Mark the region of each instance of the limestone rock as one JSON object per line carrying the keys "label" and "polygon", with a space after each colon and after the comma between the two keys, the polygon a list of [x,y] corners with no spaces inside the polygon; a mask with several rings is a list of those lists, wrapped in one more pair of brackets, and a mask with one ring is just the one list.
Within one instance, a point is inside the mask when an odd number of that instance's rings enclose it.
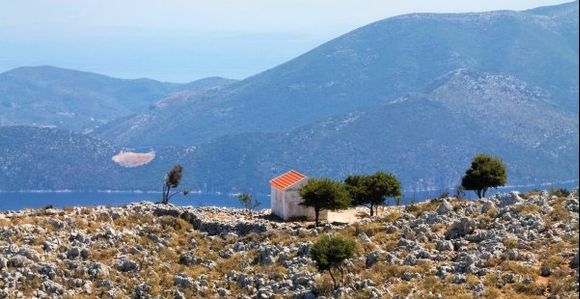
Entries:
{"label": "limestone rock", "polygon": [[476,222],[467,218],[461,218],[460,220],[452,224],[445,234],[445,237],[447,240],[452,239],[456,239],[472,233],[473,233],[476,227]]}
{"label": "limestone rock", "polygon": [[139,267],[137,263],[134,261],[125,257],[119,259],[114,262],[114,266],[118,271],[123,272],[129,272],[138,270]]}
{"label": "limestone rock", "polygon": [[447,215],[453,212],[453,207],[447,200],[443,200],[443,201],[438,207],[436,211],[439,215]]}

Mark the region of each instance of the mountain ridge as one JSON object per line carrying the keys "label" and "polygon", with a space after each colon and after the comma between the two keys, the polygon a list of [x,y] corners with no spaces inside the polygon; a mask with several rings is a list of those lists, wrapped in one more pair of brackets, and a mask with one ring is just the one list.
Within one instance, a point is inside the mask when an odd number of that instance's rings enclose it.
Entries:
{"label": "mountain ridge", "polygon": [[[577,17],[578,1],[561,7],[519,12],[508,11],[462,14],[415,14],[391,18],[354,30],[277,67],[243,80],[215,87],[181,91],[161,95],[139,113],[120,116],[101,125],[88,135],[73,136],[51,133],[71,150],[98,152],[95,148],[78,146],[77,138],[106,139],[107,149],[98,158],[102,165],[79,153],[74,156],[99,169],[99,177],[108,176],[110,181],[98,181],[103,187],[95,186],[89,171],[79,172],[78,181],[68,181],[66,176],[57,177],[67,161],[57,148],[45,149],[45,135],[29,133],[37,138],[23,157],[16,146],[0,142],[0,149],[9,152],[9,160],[16,169],[35,169],[34,165],[45,161],[24,159],[42,151],[44,157],[56,157],[30,184],[43,179],[53,187],[73,186],[102,189],[127,188],[147,189],[157,185],[162,176],[174,163],[181,163],[189,172],[184,177],[184,183],[196,190],[211,192],[266,192],[268,179],[293,167],[313,177],[322,176],[340,179],[347,175],[382,170],[395,173],[407,188],[421,189],[454,187],[475,154],[484,152],[501,157],[508,163],[510,184],[528,184],[578,179],[578,88],[578,47],[570,45],[576,38],[571,33],[578,31]],[[110,152],[144,147],[157,153],[155,159],[147,165],[129,170],[111,164]],[[18,186],[17,177],[8,176],[12,186]]]}
{"label": "mountain ridge", "polygon": [[61,68],[50,66],[22,67],[0,73],[0,125],[27,125],[52,126],[75,130],[81,132],[89,130],[120,117],[127,116],[140,111],[155,103],[158,99],[174,92],[190,89],[203,89],[217,87],[234,82],[230,79],[215,77],[206,78],[184,84],[168,83],[145,78],[137,79],[121,79],[94,73]]}
{"label": "mountain ridge", "polygon": [[[212,172],[216,175],[195,177],[193,181],[210,181],[209,185],[221,185],[227,190],[241,186],[254,186],[290,168],[298,169],[311,176],[326,176],[339,179],[351,174],[369,173],[379,169],[394,172],[408,188],[415,187],[421,189],[451,187],[456,185],[472,156],[481,152],[487,152],[504,158],[510,169],[510,182],[515,184],[538,183],[552,179],[565,180],[578,178],[578,117],[572,113],[562,111],[541,97],[529,98],[525,95],[536,88],[516,79],[510,79],[504,76],[469,72],[473,76],[464,80],[469,81],[485,78],[488,86],[484,90],[495,90],[500,96],[496,98],[473,94],[470,89],[461,90],[451,95],[445,92],[454,77],[450,77],[447,85],[435,85],[430,94],[416,93],[395,101],[385,102],[369,108],[330,118],[283,134],[269,133],[249,133],[223,137],[206,144],[201,144],[185,164],[204,173]],[[476,110],[472,113],[465,113],[472,103],[483,99],[489,101],[488,107],[497,107],[491,111]],[[230,169],[241,169],[253,175],[241,177]],[[456,101],[465,101],[461,106],[457,106]],[[521,91],[523,85],[527,90]]]}
{"label": "mountain ridge", "polygon": [[[118,124],[118,128],[110,132],[102,131],[98,135],[115,143],[126,145],[155,144],[195,144],[209,141],[216,137],[247,132],[284,132],[330,116],[369,106],[419,90],[443,74],[458,68],[467,68],[484,72],[510,74],[551,92],[553,103],[571,111],[578,111],[578,48],[572,46],[572,37],[545,25],[546,16],[514,11],[495,12],[459,14],[412,14],[385,19],[357,29],[334,39],[283,64],[228,86],[216,92],[184,97],[173,107],[162,110],[150,110]],[[577,30],[577,24],[559,21],[563,29],[571,31]],[[115,135],[119,131],[125,132],[121,138]],[[141,123],[144,118],[149,119],[149,124]],[[570,10],[578,11],[572,2]],[[462,20],[458,27],[455,20]]]}
{"label": "mountain ridge", "polygon": [[[14,169],[36,169],[40,177],[47,177],[54,188],[109,189],[129,189],[148,190],[155,189],[161,177],[174,163],[184,165],[184,186],[204,192],[251,192],[266,193],[269,179],[290,169],[297,169],[311,177],[323,176],[341,180],[347,175],[373,172],[379,169],[392,172],[400,178],[406,190],[443,189],[456,186],[472,156],[483,151],[501,157],[508,165],[509,183],[519,185],[544,183],[548,181],[564,181],[578,178],[578,116],[550,103],[549,93],[512,76],[484,73],[458,69],[439,78],[422,91],[409,94],[394,101],[385,101],[374,106],[331,117],[281,134],[264,132],[229,135],[204,143],[188,146],[166,146],[154,148],[157,155],[150,165],[128,169],[111,163],[111,156],[124,148],[105,143],[107,150],[83,150],[88,156],[78,156],[81,165],[94,164],[99,177],[109,177],[108,181],[94,182],[90,170],[79,170],[75,178],[64,180],[62,175],[50,177],[54,173],[63,173],[68,164],[63,162],[64,156],[56,148],[43,156],[61,157],[40,170],[35,165],[41,163],[31,157],[40,152],[45,152],[45,134],[19,133],[23,136],[38,136],[33,147],[23,149],[18,145],[3,144],[0,133],[0,152],[5,151],[2,156],[11,157],[9,165]],[[10,186],[17,186],[20,175],[5,175]],[[60,140],[64,147],[74,147],[80,142],[68,140],[66,136]],[[98,162],[82,162],[92,158],[90,153],[100,153]],[[29,185],[28,189],[38,189],[45,186]],[[75,138],[90,138],[102,142],[89,136],[80,135]]]}

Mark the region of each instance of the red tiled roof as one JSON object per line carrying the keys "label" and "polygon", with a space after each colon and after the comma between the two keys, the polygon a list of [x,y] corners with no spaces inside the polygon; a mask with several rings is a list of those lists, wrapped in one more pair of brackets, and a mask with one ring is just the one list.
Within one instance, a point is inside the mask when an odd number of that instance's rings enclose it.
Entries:
{"label": "red tiled roof", "polygon": [[276,188],[280,190],[284,190],[305,178],[305,175],[302,174],[294,170],[291,170],[287,172],[271,180],[270,179],[270,184]]}

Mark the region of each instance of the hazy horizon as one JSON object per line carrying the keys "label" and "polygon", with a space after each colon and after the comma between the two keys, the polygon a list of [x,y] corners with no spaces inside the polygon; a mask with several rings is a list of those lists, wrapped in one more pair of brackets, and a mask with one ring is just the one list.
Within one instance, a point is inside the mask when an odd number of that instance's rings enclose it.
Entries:
{"label": "hazy horizon", "polygon": [[0,47],[4,53],[0,59],[0,72],[23,66],[49,65],[98,73],[121,78],[146,78],[175,82],[186,82],[210,76],[219,76],[237,79],[242,79],[273,67],[308,51],[325,42],[364,25],[392,16],[416,12],[474,12],[507,9],[522,10],[568,2],[564,1],[519,0],[508,3],[501,1],[420,1],[416,0],[385,5],[383,1],[343,1],[338,3],[328,0],[314,2],[304,1],[276,1],[255,0],[242,3],[223,0],[206,3],[178,0],[160,2],[122,1],[76,1],[66,0],[52,1],[44,0],[4,3],[0,16]]}

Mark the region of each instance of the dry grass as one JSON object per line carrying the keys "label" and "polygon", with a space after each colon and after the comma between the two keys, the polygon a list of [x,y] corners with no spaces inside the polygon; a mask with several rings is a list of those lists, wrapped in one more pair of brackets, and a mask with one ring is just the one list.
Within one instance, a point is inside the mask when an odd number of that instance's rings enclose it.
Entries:
{"label": "dry grass", "polygon": [[440,202],[438,201],[433,200],[428,202],[416,204],[412,204],[405,207],[405,212],[413,214],[416,217],[422,215],[423,213],[430,212],[434,212],[440,204]]}
{"label": "dry grass", "polygon": [[191,224],[180,218],[173,217],[169,216],[163,216],[159,218],[158,219],[158,220],[161,226],[161,230],[166,231],[171,230],[175,232],[181,233],[185,231],[193,228]]}
{"label": "dry grass", "polygon": [[493,207],[492,207],[484,214],[479,215],[477,218],[478,219],[483,222],[488,224],[492,223],[497,216],[497,208]]}
{"label": "dry grass", "polygon": [[505,272],[511,271],[512,272],[516,274],[527,275],[534,279],[534,280],[538,277],[539,269],[536,267],[531,267],[522,263],[523,262],[509,261],[505,261],[500,265],[500,269]]}
{"label": "dry grass", "polygon": [[333,283],[331,279],[328,275],[321,275],[316,281],[316,294],[319,296],[332,297],[333,292],[334,288]]}
{"label": "dry grass", "polygon": [[518,248],[519,242],[520,241],[516,238],[508,238],[503,241],[504,246],[509,249],[513,249]]}
{"label": "dry grass", "polygon": [[566,200],[566,197],[558,197],[552,205],[553,211],[548,214],[549,215],[544,216],[544,220],[546,224],[550,227],[554,224],[560,222],[566,223],[570,222],[572,218],[570,213],[564,205],[564,201]]}
{"label": "dry grass", "polygon": [[447,227],[447,225],[440,223],[431,226],[431,231],[435,233],[444,231]]}
{"label": "dry grass", "polygon": [[539,296],[543,294],[545,290],[545,287],[539,284],[534,281],[528,283],[522,282],[518,282],[511,285],[511,287],[514,291],[520,295],[533,296]]}
{"label": "dry grass", "polygon": [[484,298],[489,299],[502,298],[502,294],[501,290],[493,286],[487,286],[484,290],[482,296]]}
{"label": "dry grass", "polygon": [[568,189],[564,188],[557,188],[553,187],[549,192],[550,196],[556,196],[560,198],[564,198],[570,195],[570,191]]}
{"label": "dry grass", "polygon": [[412,283],[408,282],[401,282],[392,286],[391,289],[393,295],[405,297],[410,294],[414,286]]}
{"label": "dry grass", "polygon": [[562,256],[558,254],[554,254],[554,255],[549,256],[544,260],[542,264],[547,266],[551,269],[559,268],[562,265],[566,264],[567,262]]}
{"label": "dry grass", "polygon": [[381,220],[386,223],[393,223],[398,220],[401,216],[401,212],[397,211],[393,211],[389,213],[382,219]]}
{"label": "dry grass", "polygon": [[548,291],[551,296],[561,295],[561,297],[578,298],[576,287],[576,278],[567,270],[557,270],[549,277]]}
{"label": "dry grass", "polygon": [[525,215],[534,214],[538,214],[540,211],[540,207],[534,204],[521,204],[513,207],[513,210],[519,213],[520,214]]}
{"label": "dry grass", "polygon": [[503,280],[500,273],[495,272],[489,272],[483,277],[482,281],[484,285],[487,289],[492,288],[498,289],[502,287],[503,286],[501,283]]}
{"label": "dry grass", "polygon": [[565,208],[563,204],[560,203],[553,206],[554,210],[550,213],[549,212],[547,221],[545,218],[545,221],[550,223],[559,222],[567,222],[571,220],[570,212]]}
{"label": "dry grass", "polygon": [[423,247],[428,250],[434,251],[436,248],[436,243],[432,242],[427,242],[423,244]]}
{"label": "dry grass", "polygon": [[[288,269],[281,264],[265,265],[255,265],[250,262],[257,256],[256,251],[238,252],[228,258],[221,258],[218,253],[232,247],[235,242],[287,245],[312,241],[318,236],[305,229],[291,232],[275,231],[236,237],[230,235],[223,237],[206,237],[194,230],[191,224],[182,219],[169,216],[155,217],[149,214],[139,215],[132,214],[112,220],[109,214],[101,212],[94,213],[88,208],[79,210],[71,216],[74,229],[87,234],[100,233],[106,225],[112,226],[118,234],[123,234],[118,247],[112,248],[106,239],[100,239],[92,243],[90,261],[110,265],[121,255],[125,255],[142,265],[138,272],[123,273],[111,268],[109,278],[118,287],[127,291],[119,297],[131,295],[136,286],[144,282],[152,287],[151,296],[173,297],[173,277],[180,272],[195,279],[206,274],[209,282],[228,288],[235,296],[253,295],[233,282],[228,282],[223,278],[232,270],[251,274],[267,273],[268,278],[277,281],[289,278]],[[347,271],[362,279],[372,279],[380,289],[388,285],[392,296],[410,296],[420,298],[434,298],[438,295],[448,298],[470,298],[474,296],[473,289],[482,282],[485,287],[482,298],[526,298],[558,295],[563,298],[576,297],[575,278],[568,266],[569,253],[578,249],[578,237],[573,234],[559,234],[563,241],[546,244],[540,241],[522,244],[515,238],[508,238],[503,241],[506,248],[519,248],[524,251],[525,245],[532,245],[538,262],[531,266],[523,262],[507,261],[501,258],[490,258],[483,263],[490,273],[483,277],[467,275],[465,284],[453,284],[450,275],[443,279],[433,275],[433,269],[442,262],[426,262],[414,266],[387,264],[383,260],[366,269],[364,256],[376,249],[393,252],[401,236],[399,230],[394,233],[387,233],[385,228],[399,219],[403,213],[393,208],[382,218],[372,223],[351,225],[343,229],[329,231],[350,238],[356,238],[361,232],[372,238],[372,243],[366,244],[359,242],[357,258],[352,260],[353,267]],[[63,214],[49,215],[40,213],[34,217],[17,217],[0,220],[0,225],[9,227],[24,224],[36,225],[45,229],[46,233],[36,238],[25,240],[28,246],[43,254],[42,243],[61,230],[51,224],[50,219],[65,221]],[[216,261],[216,267],[210,268],[200,265],[187,266],[179,264],[179,256],[184,252],[192,249],[191,240],[196,240],[195,256]],[[571,219],[571,215],[564,207],[564,198],[558,198],[554,203],[554,211],[547,216],[551,225]],[[316,278],[316,291],[318,295],[328,296],[332,295],[332,283],[327,273]],[[417,216],[423,213],[435,211],[440,202],[433,202],[411,205],[404,209]],[[500,274],[495,274],[496,269],[502,273],[512,272],[519,277],[529,277],[531,282],[506,283]],[[40,282],[30,279],[22,289],[26,298],[32,296]],[[190,290],[181,290],[187,298],[215,297],[214,290],[203,293],[195,293]],[[523,215],[540,212],[536,205],[522,205],[513,208]],[[477,218],[489,224],[496,219],[497,210],[492,209]],[[422,279],[408,282],[400,279],[405,272],[422,274]],[[152,232],[168,242],[166,246],[157,244],[147,236]],[[548,277],[539,277],[541,264],[552,268],[552,274]],[[93,298],[107,297],[106,290],[93,286]],[[368,298],[370,294],[363,291],[356,291],[348,296],[352,298]],[[439,233],[446,229],[445,223],[431,226],[431,232]],[[71,270],[68,276],[89,279],[86,273]],[[435,242],[426,241],[421,244],[427,250],[435,250]],[[313,264],[299,270],[316,272]],[[146,256],[137,248],[148,248],[150,256]],[[10,237],[13,243],[18,245],[22,238]],[[136,228],[140,233],[133,235],[125,232]],[[465,201],[452,201],[454,205],[466,205]],[[53,257],[49,261],[61,264],[61,259]],[[56,251],[64,254],[68,248],[63,246]],[[574,230],[578,232],[578,225],[574,223]]]}

